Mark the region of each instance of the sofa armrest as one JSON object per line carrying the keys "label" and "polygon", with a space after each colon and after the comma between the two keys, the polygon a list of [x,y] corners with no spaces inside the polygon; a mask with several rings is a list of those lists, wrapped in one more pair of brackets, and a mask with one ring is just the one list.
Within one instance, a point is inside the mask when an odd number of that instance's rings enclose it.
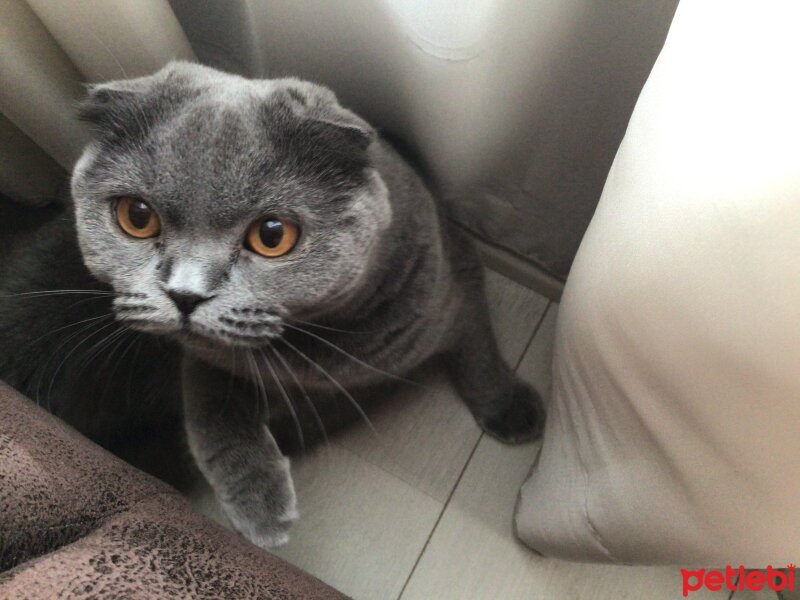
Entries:
{"label": "sofa armrest", "polygon": [[121,598],[125,597],[236,598],[301,598],[338,599],[344,596],[309,575],[254,546],[199,514],[172,488],[122,462],[4,384],[0,383],[0,572],[0,597],[50,598],[65,597]]}

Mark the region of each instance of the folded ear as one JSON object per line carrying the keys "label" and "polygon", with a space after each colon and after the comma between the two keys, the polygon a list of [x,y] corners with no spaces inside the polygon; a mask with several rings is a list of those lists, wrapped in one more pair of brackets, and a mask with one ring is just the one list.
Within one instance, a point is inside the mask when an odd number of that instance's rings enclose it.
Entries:
{"label": "folded ear", "polygon": [[308,177],[323,180],[330,186],[349,186],[362,184],[370,162],[367,150],[377,136],[376,131],[365,121],[351,111],[341,107],[332,91],[320,86],[294,78],[269,81],[270,91],[263,110],[278,159]]}
{"label": "folded ear", "polygon": [[78,117],[82,120],[94,125],[101,137],[130,136],[135,139],[146,134],[156,117],[181,104],[186,98],[191,97],[192,87],[191,82],[209,74],[209,68],[178,61],[173,61],[152,75],[132,79],[118,80],[88,86],[88,97],[79,105]]}
{"label": "folded ear", "polygon": [[376,137],[375,131],[368,126],[365,127],[350,123],[346,123],[341,121],[324,119],[311,119],[322,127],[329,127],[337,130],[340,137],[348,144],[362,151],[366,151],[369,146]]}
{"label": "folded ear", "polygon": [[274,148],[276,161],[287,166],[292,171],[308,178],[323,182],[326,186],[351,188],[362,184],[370,162],[367,150],[376,136],[375,130],[361,118],[340,106],[332,92],[317,85],[293,79],[268,82],[269,88],[263,108],[264,123]]}
{"label": "folded ear", "polygon": [[144,97],[151,86],[151,77],[132,80],[122,80],[88,86],[88,97],[78,106],[78,118],[93,125],[100,137],[106,139],[128,138],[139,139],[146,134],[150,121],[145,115],[146,105]]}
{"label": "folded ear", "polygon": [[130,97],[133,92],[117,88],[117,84],[125,82],[110,82],[101,84],[95,84],[87,86],[88,97],[78,105],[78,116],[80,120],[97,125],[102,125],[104,121],[126,104],[132,101]]}
{"label": "folded ear", "polygon": [[334,93],[327,88],[307,82],[293,79],[285,79],[274,82],[282,88],[287,96],[294,113],[310,121],[339,130],[341,139],[345,140],[355,148],[365,151],[377,136],[375,130],[365,121],[356,114],[340,105]]}

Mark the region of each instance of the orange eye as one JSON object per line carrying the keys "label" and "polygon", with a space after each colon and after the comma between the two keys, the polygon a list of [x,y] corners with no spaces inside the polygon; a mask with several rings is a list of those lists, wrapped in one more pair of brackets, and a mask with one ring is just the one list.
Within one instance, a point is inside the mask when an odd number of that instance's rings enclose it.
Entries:
{"label": "orange eye", "polygon": [[299,229],[297,225],[287,220],[271,216],[255,221],[248,229],[245,242],[246,247],[256,253],[269,258],[279,257],[288,253],[295,245],[299,236]]}
{"label": "orange eye", "polygon": [[125,196],[118,198],[116,206],[116,215],[119,226],[124,232],[133,237],[138,238],[149,238],[154,237],[160,233],[161,226],[159,217],[156,213],[147,203],[142,200],[137,198]]}

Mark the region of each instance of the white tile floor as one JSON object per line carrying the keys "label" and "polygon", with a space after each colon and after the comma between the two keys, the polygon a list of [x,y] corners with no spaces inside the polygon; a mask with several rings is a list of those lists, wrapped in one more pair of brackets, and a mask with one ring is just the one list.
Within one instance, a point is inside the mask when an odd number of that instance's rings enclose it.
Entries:
{"label": "white tile floor", "polygon": [[[681,581],[678,569],[661,567],[625,567],[577,564],[539,557],[520,544],[512,534],[512,513],[518,490],[535,458],[539,444],[509,447],[483,435],[443,374],[432,368],[422,376],[425,387],[400,389],[370,417],[381,436],[376,438],[366,427],[354,427],[333,439],[330,447],[292,461],[302,518],[292,530],[292,540],[276,553],[356,599],[448,600],[453,599],[593,599],[681,599]],[[549,393],[549,367],[557,306],[530,290],[490,271],[487,276],[487,290],[498,340],[506,360],[543,393]],[[729,592],[696,592],[690,597],[698,600],[729,599]],[[197,501],[208,514],[219,516],[207,492]],[[774,595],[737,596],[733,600],[774,600]]]}

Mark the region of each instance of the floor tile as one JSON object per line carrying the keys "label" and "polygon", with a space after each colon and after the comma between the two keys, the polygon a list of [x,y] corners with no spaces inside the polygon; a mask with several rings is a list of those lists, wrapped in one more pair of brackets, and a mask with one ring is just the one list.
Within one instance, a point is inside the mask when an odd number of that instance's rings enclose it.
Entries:
{"label": "floor tile", "polygon": [[455,391],[443,370],[432,368],[420,373],[419,380],[425,388],[400,386],[392,396],[368,412],[378,436],[366,426],[358,425],[337,438],[337,442],[355,453],[443,503],[447,500],[480,435],[480,430],[471,414]]}
{"label": "floor tile", "polygon": [[552,354],[555,335],[555,327],[559,305],[551,302],[537,330],[535,339],[526,350],[516,371],[519,377],[535,386],[542,396],[546,403],[549,403],[551,387]]}
{"label": "floor tile", "polygon": [[294,461],[293,469],[301,517],[293,528],[290,542],[276,553],[356,599],[381,599],[397,597],[443,506],[426,495],[343,449],[333,445],[316,453]]}
{"label": "floor tile", "polygon": [[507,448],[488,438],[483,438],[414,572],[401,598],[406,600],[435,598],[441,600],[461,598],[517,598],[534,584],[546,580],[553,566],[547,563],[537,563],[532,553],[520,545],[513,536],[511,518],[517,489],[524,479],[536,453],[536,448],[531,446]]}
{"label": "floor tile", "polygon": [[[440,599],[561,599],[641,599],[681,598],[681,579],[678,569],[658,567],[626,567],[572,563],[540,557],[521,544],[513,535],[513,512],[519,488],[527,476],[538,450],[538,444],[513,447],[503,445],[487,436],[483,436],[402,595],[402,600]],[[548,312],[520,364],[519,374],[543,391],[549,388],[550,361],[556,312],[554,305]],[[724,597],[699,591],[694,597],[700,600]]]}
{"label": "floor tile", "polygon": [[[573,563],[540,557],[527,549],[513,536],[512,521],[517,492],[527,475],[537,450],[535,446],[507,447],[484,435],[401,598],[407,600],[436,598],[440,600],[458,599],[491,600],[539,599],[602,600],[642,599],[653,600],[682,598],[681,578],[678,569],[666,567],[628,567]],[[724,594],[701,591],[692,595],[697,600],[727,598]]]}
{"label": "floor tile", "polygon": [[[300,517],[291,530],[289,543],[273,552],[357,600],[397,598],[443,507],[440,503],[335,444],[294,460],[292,467],[297,494]],[[227,526],[207,486],[192,493],[193,503],[209,516]]]}
{"label": "floor tile", "polygon": [[788,593],[779,596],[775,591],[769,590],[756,591],[747,590],[743,591],[737,591],[733,593],[731,600],[796,600],[800,599],[800,592]]}
{"label": "floor tile", "polygon": [[546,298],[527,288],[493,271],[485,270],[486,291],[491,320],[501,353],[506,360],[513,368],[516,364],[530,340],[532,334],[550,302]]}

